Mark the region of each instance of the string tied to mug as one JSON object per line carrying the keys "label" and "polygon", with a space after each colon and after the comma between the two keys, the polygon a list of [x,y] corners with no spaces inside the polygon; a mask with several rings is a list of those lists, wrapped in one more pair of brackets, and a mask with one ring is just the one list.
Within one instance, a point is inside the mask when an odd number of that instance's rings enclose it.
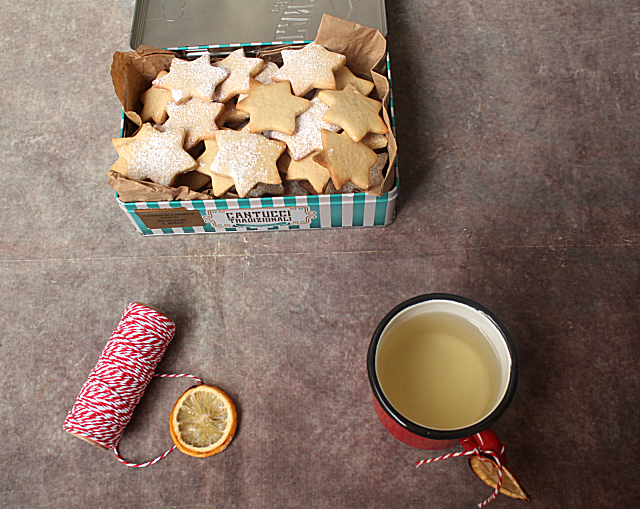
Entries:
{"label": "string tied to mug", "polygon": [[503,468],[499,458],[504,452],[504,445],[498,454],[490,450],[481,450],[477,447],[472,450],[457,452],[444,455],[434,458],[420,461],[416,463],[416,467],[420,467],[422,465],[452,458],[468,456],[476,456],[481,459],[485,456],[490,456],[497,465],[498,478],[496,487],[493,494],[484,501],[478,504],[478,508],[481,509],[496,498],[500,491],[503,478]]}

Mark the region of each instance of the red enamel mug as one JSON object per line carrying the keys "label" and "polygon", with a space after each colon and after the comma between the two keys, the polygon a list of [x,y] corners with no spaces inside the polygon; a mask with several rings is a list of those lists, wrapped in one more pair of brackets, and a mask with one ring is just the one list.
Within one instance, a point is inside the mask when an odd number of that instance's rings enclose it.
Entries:
{"label": "red enamel mug", "polygon": [[450,294],[435,293],[415,297],[400,304],[387,314],[376,329],[369,347],[367,361],[369,379],[373,393],[374,408],[384,427],[399,441],[416,448],[430,450],[447,449],[459,443],[467,450],[478,449],[495,452],[503,463],[505,459],[504,448],[490,426],[504,413],[513,398],[517,384],[518,364],[514,345],[505,327],[492,312],[470,299]]}

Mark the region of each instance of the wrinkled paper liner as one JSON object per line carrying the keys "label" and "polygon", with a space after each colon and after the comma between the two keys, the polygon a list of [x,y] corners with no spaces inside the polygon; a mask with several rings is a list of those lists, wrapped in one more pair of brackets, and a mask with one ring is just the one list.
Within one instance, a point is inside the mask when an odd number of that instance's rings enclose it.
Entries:
{"label": "wrinkled paper liner", "polygon": [[[389,159],[387,174],[383,184],[367,191],[367,193],[379,196],[391,190],[395,183],[395,163],[397,152],[397,146],[388,112],[391,92],[389,81],[382,73],[386,72],[386,40],[379,31],[362,25],[324,14],[315,41],[331,51],[340,53],[346,56],[346,66],[356,75],[374,82],[376,94],[383,104],[383,119],[389,130],[387,134]],[[172,59],[176,57],[176,52],[141,45],[136,51],[115,53],[112,61],[111,76],[116,94],[122,105],[126,117],[137,126],[143,125],[139,113],[142,109],[140,98],[143,92],[148,89],[160,71],[169,69]],[[139,181],[124,177],[111,169],[108,173],[109,185],[117,191],[119,199],[123,202],[140,202],[206,200],[216,199],[211,190],[197,192],[185,186],[171,188],[147,181]],[[278,57],[283,47],[267,49],[260,54],[268,59]]]}

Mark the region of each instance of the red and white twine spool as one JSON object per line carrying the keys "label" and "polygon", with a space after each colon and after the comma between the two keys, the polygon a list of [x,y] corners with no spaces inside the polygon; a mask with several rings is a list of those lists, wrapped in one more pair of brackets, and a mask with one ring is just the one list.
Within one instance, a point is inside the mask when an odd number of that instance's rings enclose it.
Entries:
{"label": "red and white twine spool", "polygon": [[172,320],[153,308],[137,303],[132,303],[126,309],[121,320],[104,349],[98,361],[81,390],[79,395],[63,426],[64,430],[100,447],[113,450],[117,458],[126,465],[134,467],[142,467],[151,465],[164,458],[173,450],[175,446],[154,460],[139,464],[125,462],[118,453],[117,447],[127,425],[146,388],[154,376],[163,377],[191,377],[201,384],[201,380],[195,376],[183,374],[167,375],[153,374],[175,332],[175,325]]}
{"label": "red and white twine spool", "polygon": [[[484,455],[490,456],[496,464],[498,468],[498,482],[493,494],[489,498],[478,504],[479,509],[483,509],[486,505],[495,499],[499,494],[503,478],[503,469],[498,454],[489,450],[481,450],[478,448],[473,449],[473,450],[447,454],[445,455],[430,459],[420,461],[416,463],[416,467],[426,464],[457,457],[470,456],[476,455],[480,458]],[[504,450],[499,453],[504,453]]]}

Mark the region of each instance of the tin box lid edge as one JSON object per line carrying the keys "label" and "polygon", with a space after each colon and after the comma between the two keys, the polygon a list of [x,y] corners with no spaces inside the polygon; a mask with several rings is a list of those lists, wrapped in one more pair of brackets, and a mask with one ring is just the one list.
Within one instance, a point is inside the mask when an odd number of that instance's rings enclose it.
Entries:
{"label": "tin box lid edge", "polygon": [[[143,45],[167,48],[198,47],[298,40],[314,40],[323,14],[325,13],[364,25],[379,30],[386,38],[387,30],[385,0],[307,0],[302,4],[293,0],[136,0],[134,8],[129,45],[134,50]],[[244,15],[238,17],[239,8]]]}

